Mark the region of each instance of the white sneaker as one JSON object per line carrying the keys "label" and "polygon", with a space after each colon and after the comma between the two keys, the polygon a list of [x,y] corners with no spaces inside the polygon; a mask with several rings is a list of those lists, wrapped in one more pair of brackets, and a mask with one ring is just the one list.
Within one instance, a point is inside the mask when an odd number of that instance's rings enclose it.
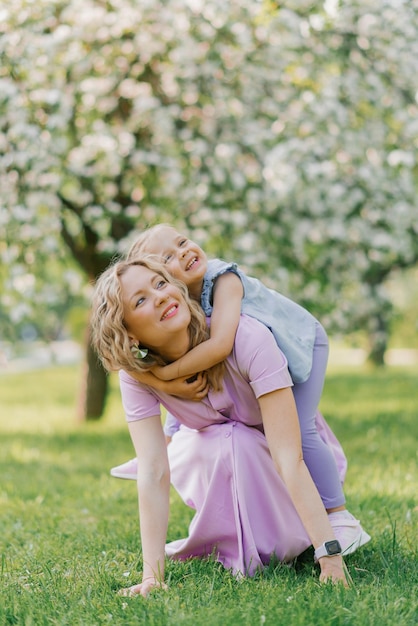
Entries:
{"label": "white sneaker", "polygon": [[363,529],[359,521],[352,514],[345,510],[328,514],[329,520],[334,531],[335,536],[341,546],[343,555],[347,555],[354,552],[359,548],[367,543],[372,538]]}
{"label": "white sneaker", "polygon": [[118,478],[136,480],[137,478],[137,460],[138,459],[134,458],[116,467],[111,468],[110,472],[111,476]]}

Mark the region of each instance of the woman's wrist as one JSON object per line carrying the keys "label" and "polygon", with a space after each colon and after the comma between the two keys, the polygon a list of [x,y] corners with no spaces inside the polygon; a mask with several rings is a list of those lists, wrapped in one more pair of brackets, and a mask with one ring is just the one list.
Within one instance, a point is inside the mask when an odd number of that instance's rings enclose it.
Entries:
{"label": "woman's wrist", "polygon": [[164,580],[164,573],[155,574],[151,573],[143,573],[142,582],[149,581],[154,581],[157,583],[162,583]]}
{"label": "woman's wrist", "polygon": [[341,555],[336,555],[334,556],[325,556],[318,559],[318,563],[320,567],[321,571],[338,570],[343,570],[344,564],[343,559]]}
{"label": "woman's wrist", "polygon": [[320,565],[326,563],[333,563],[337,564],[338,563],[342,564],[343,562],[343,558],[341,554],[337,554],[339,555],[325,556],[321,557],[317,560]]}

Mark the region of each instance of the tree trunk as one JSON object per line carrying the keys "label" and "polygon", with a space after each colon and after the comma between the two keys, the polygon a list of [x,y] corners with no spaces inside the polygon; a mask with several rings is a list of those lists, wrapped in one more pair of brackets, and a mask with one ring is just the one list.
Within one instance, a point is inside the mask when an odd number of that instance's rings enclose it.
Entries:
{"label": "tree trunk", "polygon": [[85,361],[83,365],[81,389],[80,391],[78,417],[80,421],[93,420],[98,420],[103,414],[105,406],[108,389],[108,376],[100,362],[96,353],[91,345],[89,327],[86,334],[85,349]]}
{"label": "tree trunk", "polygon": [[[102,273],[111,261],[113,254],[99,250],[100,237],[85,217],[85,206],[80,205],[66,197],[59,190],[58,197],[63,207],[61,214],[61,236],[73,257],[87,275],[89,280],[93,285],[98,276]],[[88,324],[85,340],[85,361],[82,372],[82,380],[78,406],[78,416],[80,421],[97,420],[103,415],[108,389],[108,377],[91,345],[90,336],[90,329]],[[130,196],[125,196],[120,188],[118,195],[118,200],[121,204],[121,214],[110,216],[110,230],[115,243],[123,239],[134,228],[134,221],[124,215],[123,209],[130,206],[132,202]],[[81,233],[73,234],[66,221],[66,211],[70,212],[72,218],[78,221]],[[85,179],[82,184],[96,198],[93,181]]]}
{"label": "tree trunk", "polygon": [[388,330],[386,321],[383,315],[378,314],[374,319],[375,324],[373,330],[369,332],[369,353],[367,359],[372,365],[379,367],[383,367],[385,363],[384,359],[387,348],[388,336]]}

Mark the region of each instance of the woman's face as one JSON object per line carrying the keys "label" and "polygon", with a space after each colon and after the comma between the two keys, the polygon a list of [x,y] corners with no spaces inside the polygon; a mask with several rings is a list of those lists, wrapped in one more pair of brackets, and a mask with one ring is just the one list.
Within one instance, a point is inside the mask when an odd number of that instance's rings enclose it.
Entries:
{"label": "woman's face", "polygon": [[179,289],[174,285],[166,281],[160,274],[141,265],[131,265],[120,278],[125,323],[130,337],[142,345],[154,350],[164,357],[176,358],[180,351],[187,351],[188,343],[188,328],[191,318],[190,310]]}

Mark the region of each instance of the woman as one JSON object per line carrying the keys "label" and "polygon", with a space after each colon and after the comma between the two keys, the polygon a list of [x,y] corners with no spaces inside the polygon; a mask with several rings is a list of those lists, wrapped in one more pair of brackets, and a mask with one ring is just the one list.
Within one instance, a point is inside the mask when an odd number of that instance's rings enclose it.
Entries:
{"label": "woman", "polygon": [[[162,266],[148,258],[116,263],[98,279],[93,303],[92,326],[95,347],[107,370],[119,370],[122,399],[138,462],[137,478],[143,561],[143,582],[128,589],[125,593],[146,595],[154,586],[163,586],[165,554],[177,559],[215,554],[217,559],[237,573],[251,575],[274,554],[283,561],[290,561],[312,544],[321,569],[320,579],[346,582],[340,544],[336,540],[317,490],[303,461],[298,420],[287,362],[267,328],[252,318],[241,316],[233,351],[226,361],[208,371],[209,394],[199,403],[167,395],[136,381],[126,372],[171,363],[208,337],[206,320],[199,306],[190,300],[185,286],[171,278]],[[165,545],[168,527],[170,471],[172,483],[186,502],[197,510],[186,539]],[[167,450],[160,416],[160,403],[183,424]]]}

